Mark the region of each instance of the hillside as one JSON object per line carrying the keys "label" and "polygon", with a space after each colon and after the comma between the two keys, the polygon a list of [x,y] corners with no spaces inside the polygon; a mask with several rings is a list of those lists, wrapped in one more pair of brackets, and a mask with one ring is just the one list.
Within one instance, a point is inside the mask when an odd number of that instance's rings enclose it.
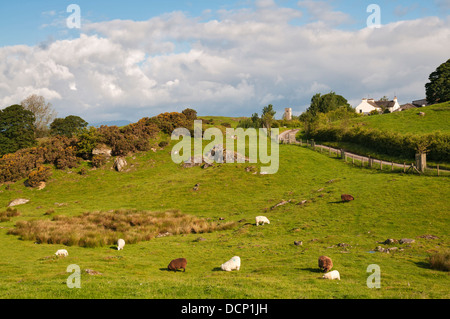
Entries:
{"label": "hillside", "polygon": [[[185,168],[173,163],[170,158],[170,145],[162,150],[139,153],[127,158],[130,170],[119,173],[113,170],[111,160],[103,168],[88,171],[86,175],[77,174],[81,168],[56,172],[43,190],[27,188],[22,181],[0,187],[0,211],[4,211],[8,202],[18,197],[30,199],[29,203],[17,207],[20,215],[0,223],[0,238],[2,245],[0,252],[0,298],[270,298],[449,298],[449,277],[446,272],[430,269],[426,258],[433,252],[443,252],[450,248],[448,229],[450,218],[447,212],[450,191],[447,178],[397,174],[354,168],[340,161],[296,145],[280,145],[280,170],[274,175],[256,175],[243,169],[250,164],[224,164],[204,169],[199,167]],[[85,212],[129,209],[154,211],[179,210],[183,213],[212,221],[237,222],[232,229],[203,233],[168,236],[126,245],[124,250],[117,251],[114,244],[92,248],[34,243],[6,233],[19,221],[50,220],[56,215],[77,216]],[[322,255],[330,256],[341,275],[341,281],[322,281],[316,260]],[[72,264],[80,265],[82,289],[68,289],[65,283],[69,274],[65,269]],[[367,289],[367,266],[375,263],[381,267],[381,289]],[[220,265],[236,254],[242,258],[241,271],[228,273],[220,270]],[[171,259],[185,257],[188,261],[186,272],[173,273],[166,270]],[[384,245],[379,243],[388,238],[410,238],[416,241],[411,244]],[[259,215],[267,216],[272,224],[256,227],[255,218]],[[69,250],[69,257],[56,259],[53,253],[62,248]],[[344,193],[353,194],[354,202],[340,203],[340,195]],[[391,253],[374,252],[374,247],[399,247]],[[270,209],[283,200],[292,200],[285,205]],[[84,269],[96,270],[100,275],[89,275]],[[293,241],[302,241],[303,245],[295,246]],[[198,191],[192,190],[199,183]]]}
{"label": "hillside", "polygon": [[[391,131],[401,133],[413,133],[417,134],[428,133],[439,131],[449,133],[450,131],[450,102],[437,104],[424,107],[411,109],[400,112],[395,112],[387,114],[382,114],[374,116],[363,116],[350,120],[350,125],[363,125],[372,128],[377,128],[384,131]],[[419,116],[419,112],[424,112],[426,116]]]}

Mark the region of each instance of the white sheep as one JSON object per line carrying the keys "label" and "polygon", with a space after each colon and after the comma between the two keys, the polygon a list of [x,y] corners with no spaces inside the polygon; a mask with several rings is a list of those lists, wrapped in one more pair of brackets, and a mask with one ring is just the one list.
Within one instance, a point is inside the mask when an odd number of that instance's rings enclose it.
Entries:
{"label": "white sheep", "polygon": [[223,264],[221,265],[221,269],[225,271],[230,271],[235,270],[239,271],[241,263],[240,257],[236,256],[235,256]]}
{"label": "white sheep", "polygon": [[328,279],[332,280],[336,279],[340,280],[340,275],[338,271],[336,270],[334,270],[330,272],[324,274],[322,278],[324,279]]}
{"label": "white sheep", "polygon": [[264,225],[265,223],[270,224],[270,222],[267,217],[263,216],[258,216],[254,219],[256,219],[256,226],[261,225],[259,224]]}
{"label": "white sheep", "polygon": [[117,243],[118,249],[119,250],[123,250],[123,249],[125,245],[125,241],[123,239],[119,239]]}
{"label": "white sheep", "polygon": [[64,249],[62,249],[58,250],[55,254],[57,256],[66,256],[64,257],[68,256],[68,251]]}

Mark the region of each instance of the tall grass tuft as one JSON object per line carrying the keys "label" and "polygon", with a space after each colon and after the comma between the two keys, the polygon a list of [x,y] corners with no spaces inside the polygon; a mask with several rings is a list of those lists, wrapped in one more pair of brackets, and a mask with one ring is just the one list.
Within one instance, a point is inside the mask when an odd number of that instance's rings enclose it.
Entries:
{"label": "tall grass tuft", "polygon": [[11,217],[15,217],[20,215],[20,213],[17,209],[9,207],[6,211],[2,212],[0,212],[0,222],[5,222],[10,221]]}
{"label": "tall grass tuft", "polygon": [[446,252],[440,253],[436,253],[430,256],[429,259],[429,263],[431,268],[433,269],[445,271],[450,271],[450,250]]}
{"label": "tall grass tuft", "polygon": [[122,238],[129,244],[150,240],[161,233],[168,233],[175,235],[193,233],[204,233],[228,229],[235,227],[235,222],[220,223],[212,222],[193,216],[183,214],[177,210],[171,210],[164,212],[155,212],[128,210],[117,210],[112,212],[87,212],[77,217],[55,216],[50,220],[18,221],[15,226],[8,234],[17,235],[23,240],[31,240],[38,243],[59,244],[70,246],[95,247],[115,244],[118,238]]}

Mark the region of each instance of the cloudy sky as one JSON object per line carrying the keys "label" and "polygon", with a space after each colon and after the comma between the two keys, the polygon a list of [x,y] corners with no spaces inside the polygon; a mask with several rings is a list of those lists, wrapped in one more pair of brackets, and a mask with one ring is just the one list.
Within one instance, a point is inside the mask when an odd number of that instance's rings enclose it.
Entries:
{"label": "cloudy sky", "polygon": [[[18,103],[31,94],[41,95],[51,102],[60,117],[77,115],[92,123],[115,120],[135,120],[169,111],[180,111],[187,107],[196,109],[200,115],[248,116],[273,103],[279,119],[285,107],[292,107],[295,115],[307,109],[313,94],[333,91],[345,97],[355,107],[363,97],[398,97],[401,104],[425,97],[424,87],[430,73],[450,57],[450,0],[415,1],[411,0],[346,0],[300,1],[282,0],[186,1],[50,0],[6,1],[0,0],[0,109]],[[69,28],[67,21],[74,22],[74,11],[67,12],[69,4],[77,4],[80,9],[81,28]],[[380,28],[368,27],[377,11],[367,10],[370,4],[376,4],[380,10]]]}

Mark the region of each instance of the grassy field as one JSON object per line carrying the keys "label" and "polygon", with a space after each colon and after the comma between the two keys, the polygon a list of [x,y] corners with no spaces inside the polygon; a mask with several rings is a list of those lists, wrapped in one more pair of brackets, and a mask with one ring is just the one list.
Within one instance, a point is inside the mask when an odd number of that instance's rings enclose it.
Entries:
{"label": "grassy field", "polygon": [[[118,173],[113,170],[111,160],[104,168],[88,171],[87,175],[78,175],[79,169],[56,171],[44,190],[25,188],[23,181],[0,187],[0,211],[4,211],[9,201],[18,198],[30,199],[29,203],[17,207],[20,214],[0,223],[0,298],[226,298],[278,298],[282,299],[311,298],[450,298],[448,273],[430,269],[427,260],[430,253],[448,251],[450,244],[448,230],[450,223],[448,200],[450,196],[449,178],[396,174],[356,168],[322,154],[294,145],[280,145],[280,169],[276,175],[260,175],[244,171],[249,164],[224,164],[204,169],[198,167],[184,168],[170,161],[170,147],[156,152],[141,153],[127,158],[130,171]],[[118,252],[114,244],[92,248],[34,243],[6,233],[19,221],[51,220],[54,215],[77,216],[85,212],[108,211],[117,209],[130,209],[154,211],[179,210],[183,213],[216,222],[222,217],[224,222],[236,221],[236,226],[227,230],[162,237],[127,245]],[[322,280],[316,261],[321,254],[333,258],[334,268],[341,273],[341,281]],[[404,249],[390,253],[373,252],[387,238],[413,238],[414,244],[392,245]],[[369,289],[366,284],[370,264],[379,264],[381,271],[381,289]],[[69,274],[66,270],[73,263],[81,268],[81,289],[69,289],[66,284]],[[236,255],[241,256],[242,263],[240,272],[222,272],[219,265]],[[171,260],[184,256],[188,261],[186,272],[168,272],[167,266]],[[271,225],[255,227],[255,218],[259,215],[268,216]],[[340,195],[344,193],[353,194],[354,202],[340,203]],[[53,253],[62,248],[69,250],[68,258],[56,258]],[[291,200],[289,204],[270,209],[282,200]],[[90,269],[102,274],[90,276],[84,269]],[[423,235],[435,235],[435,239],[422,238]],[[293,241],[302,241],[303,245],[295,246]],[[309,200],[305,205],[296,205],[303,200]],[[197,183],[200,189],[192,190]]]}
{"label": "grassy field", "polygon": [[[450,102],[447,102],[419,108],[410,109],[400,112],[396,112],[388,114],[384,114],[373,116],[364,116],[353,119],[348,122],[351,125],[361,124],[371,128],[377,128],[384,131],[392,131],[405,134],[406,133],[411,133],[418,134],[429,133],[437,131],[446,132],[446,133],[450,132]],[[426,116],[420,116],[418,112],[424,112]]]}

